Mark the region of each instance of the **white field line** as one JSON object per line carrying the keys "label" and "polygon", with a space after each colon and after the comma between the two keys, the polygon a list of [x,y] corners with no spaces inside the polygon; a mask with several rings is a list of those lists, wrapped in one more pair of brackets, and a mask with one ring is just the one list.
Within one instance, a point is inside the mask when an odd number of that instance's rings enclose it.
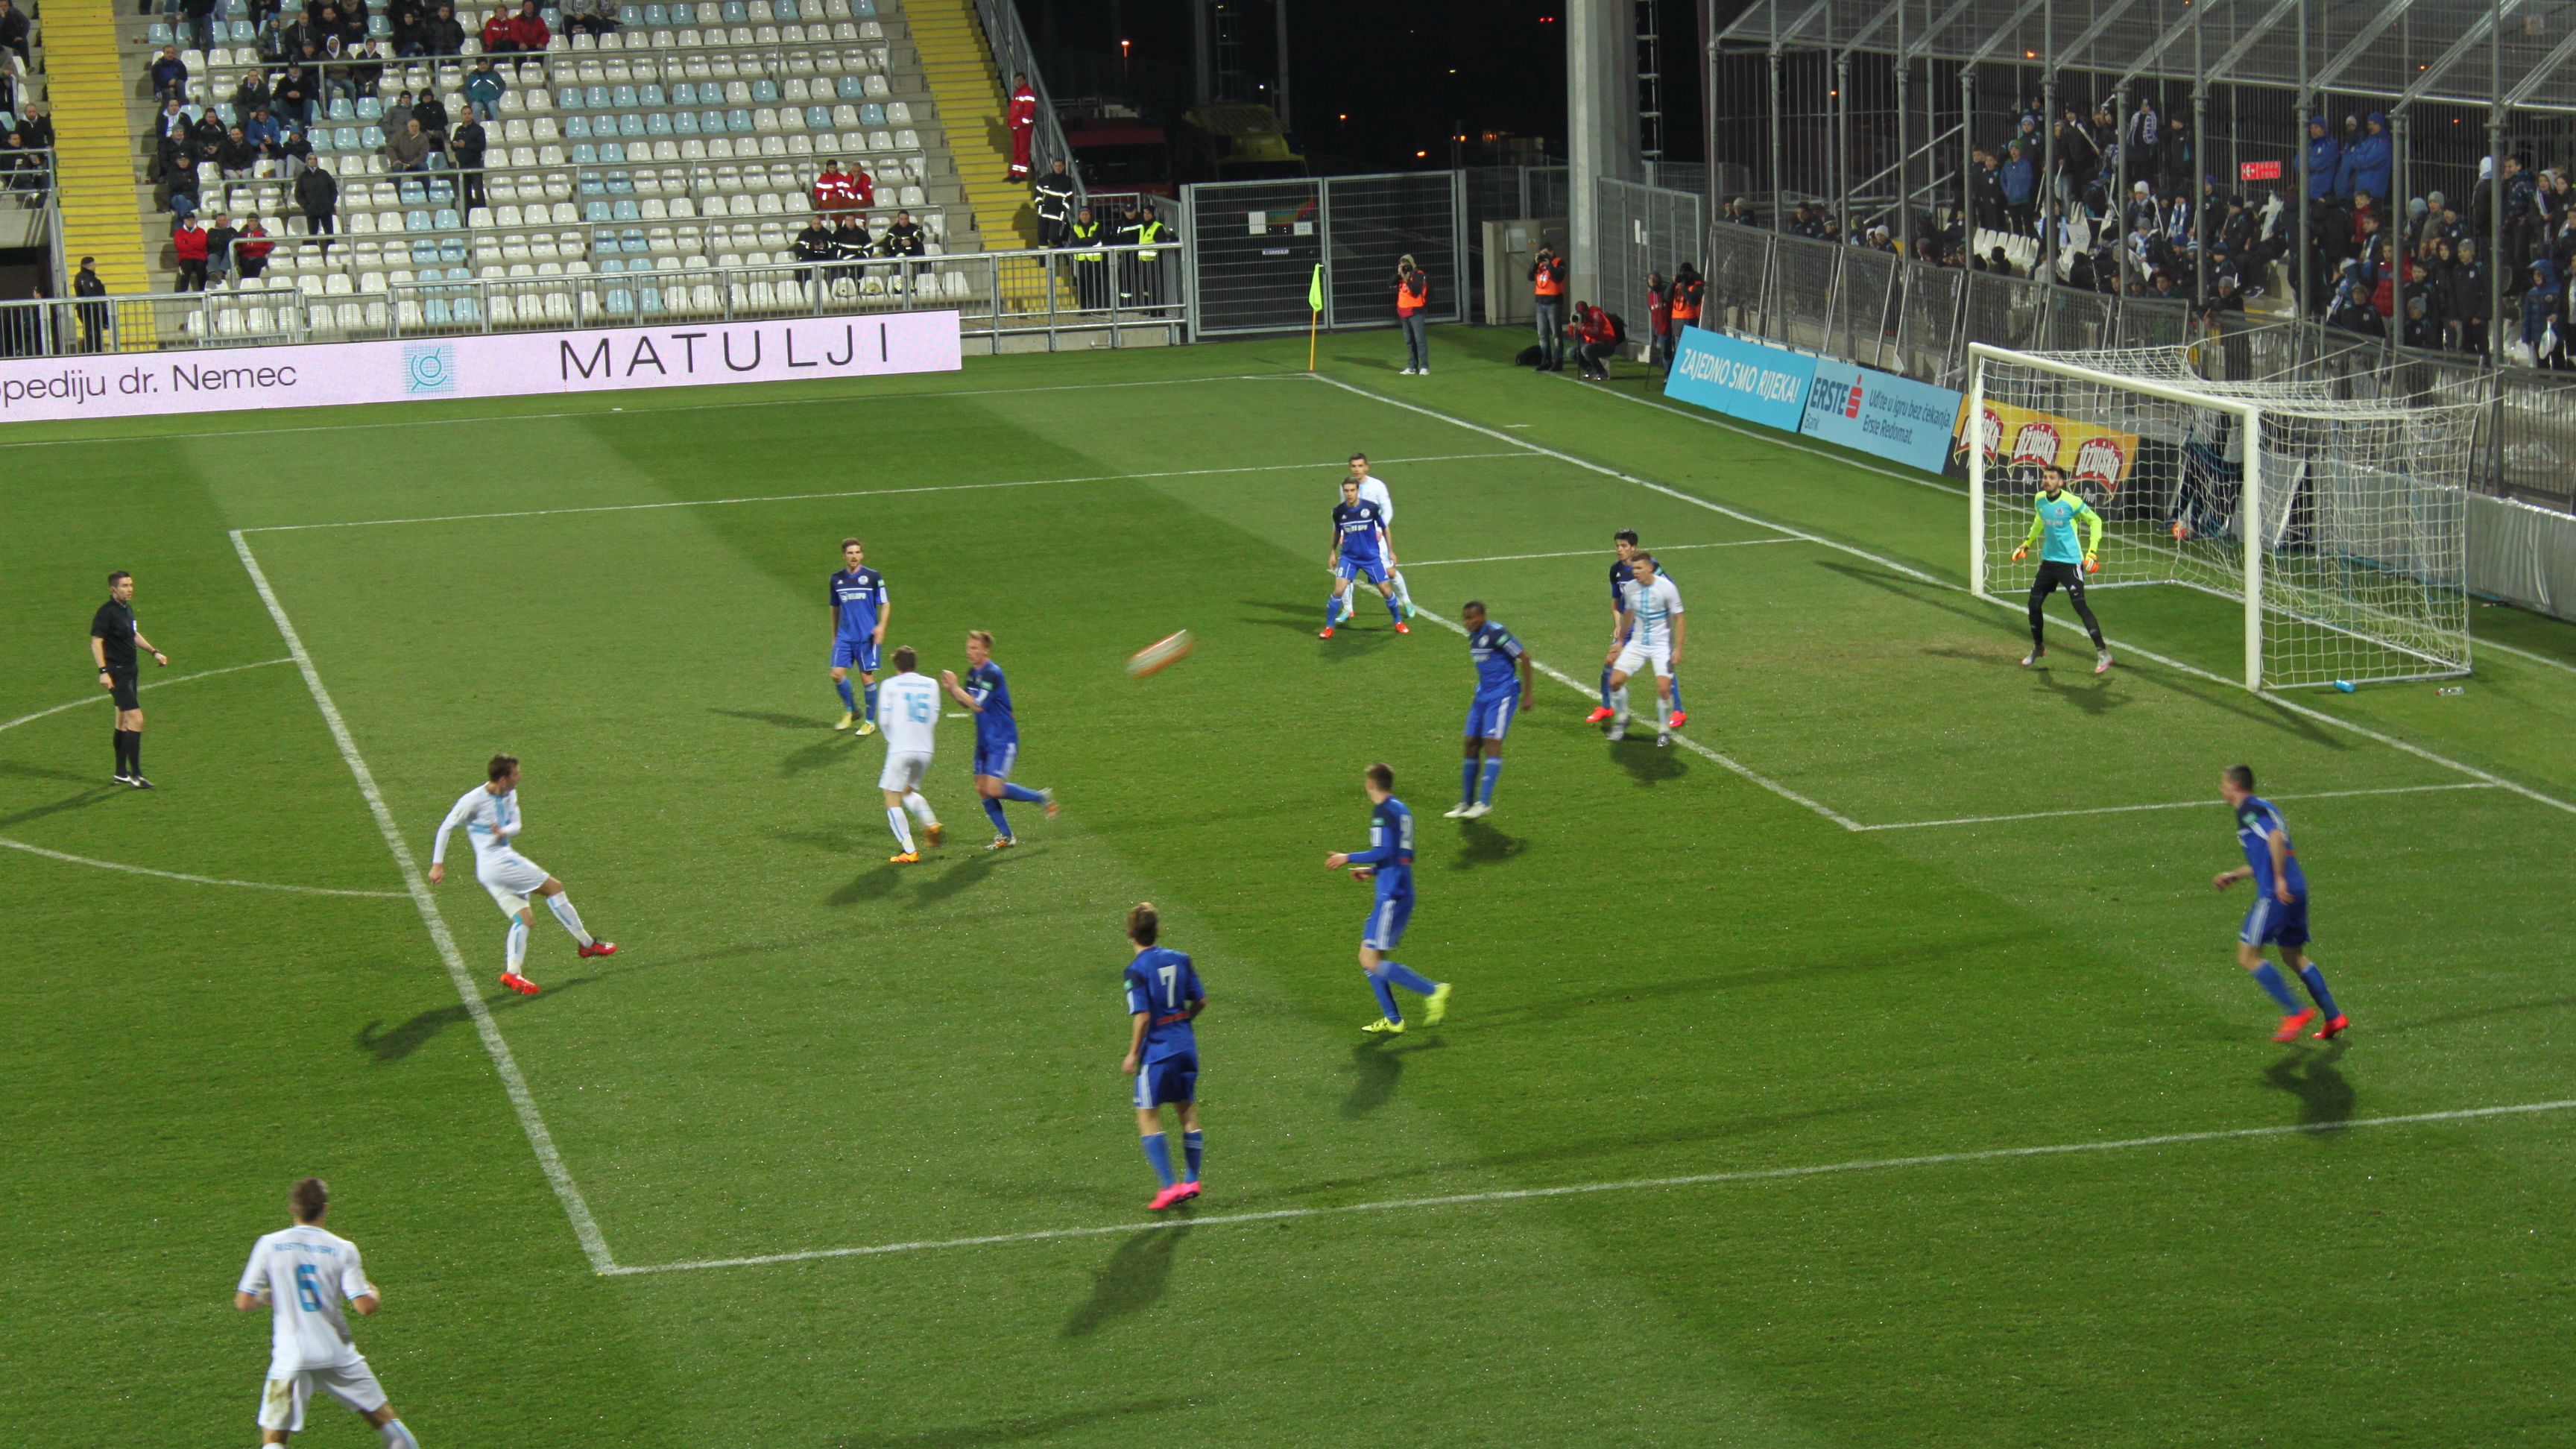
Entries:
{"label": "white field line", "polygon": [[[2197,809],[2218,810],[2224,803],[2214,798],[2194,801],[2123,805],[1870,824],[1859,827],[1863,831],[1904,830],[2086,816]],[[2267,796],[2274,801],[2315,800],[2420,793],[2497,789],[2497,785],[2482,780],[2453,783],[2343,790]]]}
{"label": "white field line", "polygon": [[241,530],[229,534],[255,589],[273,619],[385,841],[437,951],[490,1056],[543,1171],[566,1212],[574,1233],[595,1272],[607,1272],[615,1266],[607,1243],[555,1145],[515,1059],[475,984],[427,883],[344,720]]}
{"label": "white field line", "polygon": [[2176,1133],[2132,1138],[1938,1153],[1910,1156],[1386,1200],[1336,1206],[1291,1208],[1205,1216],[1171,1215],[1114,1224],[615,1267],[604,1270],[611,1277],[761,1266],[1079,1239],[1190,1227],[1209,1227],[1533,1201],[1618,1192],[1665,1190],[2145,1149],[2227,1141],[2295,1136],[2324,1137],[2365,1129],[2546,1114],[2576,1109],[2574,1099],[2325,1122]]}
{"label": "white field line", "polygon": [[[414,524],[662,510],[719,506],[1021,488],[1103,482],[1299,471],[1321,471],[1347,466],[1345,461],[1263,465],[1070,476],[1038,479],[660,501],[642,503],[374,519],[338,522],[259,526],[236,530],[243,534],[340,529]],[[1526,457],[1517,451],[1422,456],[1383,460],[1399,464]]]}
{"label": "white field line", "polygon": [[406,899],[403,892],[332,888],[209,877],[100,860],[53,850],[6,838],[0,838],[0,847],[60,862],[195,884],[324,896],[385,899]]}
{"label": "white field line", "polygon": [[[1578,550],[1465,558],[1420,560],[1402,566],[1413,568],[1460,564],[1478,564],[1577,557],[1600,557],[1604,551],[1597,549]],[[1693,550],[1794,543],[1802,540],[1785,537],[1707,543],[1658,545],[1654,551],[1658,553]]]}
{"label": "white field line", "polygon": [[2473,646],[2478,649],[2497,650],[2513,656],[2559,670],[2576,673],[2576,665],[2553,657],[2472,634]]}
{"label": "white field line", "polygon": [[[1083,391],[1239,381],[1270,381],[1299,376],[1293,373],[1225,375],[1015,388],[836,393],[818,397],[712,402],[637,408],[637,413],[667,413],[846,404],[853,402],[885,403],[910,399],[950,398],[1060,391]],[[460,421],[453,413],[429,418],[404,418],[283,428],[250,427],[171,433],[125,433],[67,438],[0,441],[0,448],[71,446],[162,439],[182,440],[371,430],[446,425]],[[610,404],[594,408],[474,418],[475,425],[602,416],[624,408]],[[603,393],[590,395],[605,399],[621,394]]]}
{"label": "white field line", "polygon": [[[149,690],[241,671],[274,666],[294,662],[288,656],[181,675],[140,683],[138,690]],[[101,692],[34,712],[0,723],[0,731],[5,731],[57,714],[81,708],[90,704],[107,702],[109,697]]]}
{"label": "white field line", "polygon": [[[1477,434],[1509,442],[1590,472],[1625,481],[1741,521],[1795,536],[1946,590],[1971,592],[1962,586],[1861,548],[1765,520],[1688,493],[1520,439],[1473,422],[1379,394],[1337,378],[1315,374],[1314,380],[1390,406],[1444,421]],[[2271,690],[2257,695],[2276,707],[2312,721],[2363,737],[2559,810],[2576,815],[2576,804],[2371,728],[2295,702]],[[2152,661],[2184,674],[2229,688],[2240,688],[2242,683],[2172,658],[2112,639],[2116,651]],[[1989,595],[1987,601],[2003,609],[2019,611],[2025,606]],[[2051,618],[2056,627],[2080,633],[2072,621]]]}
{"label": "white field line", "polygon": [[[1859,822],[1679,732],[1672,733],[1674,742],[1774,794],[1803,807],[1852,832],[1866,829]],[[1597,688],[1582,683],[1551,666],[1532,660],[1535,670],[1587,699],[1597,699]],[[1463,636],[1467,631],[1458,623],[1417,605],[1416,614]],[[1647,714],[1654,715],[1659,705],[1650,697]]]}

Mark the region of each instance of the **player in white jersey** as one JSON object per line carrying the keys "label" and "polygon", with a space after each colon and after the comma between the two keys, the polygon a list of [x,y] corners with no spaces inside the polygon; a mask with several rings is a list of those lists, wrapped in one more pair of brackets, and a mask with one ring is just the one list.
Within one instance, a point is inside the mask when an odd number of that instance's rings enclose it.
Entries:
{"label": "player in white jersey", "polygon": [[1652,555],[1640,552],[1630,562],[1632,580],[1628,585],[1610,660],[1611,706],[1614,712],[1607,735],[1610,740],[1622,740],[1630,715],[1626,683],[1634,674],[1652,665],[1659,697],[1657,746],[1669,746],[1675,715],[1672,702],[1673,676],[1682,656],[1685,632],[1684,606],[1677,588],[1661,575]]}
{"label": "player in white jersey", "polygon": [[476,876],[511,921],[506,938],[503,986],[530,996],[540,989],[522,973],[533,918],[527,895],[542,896],[552,913],[576,941],[580,957],[610,956],[619,950],[615,943],[596,940],[587,932],[561,881],[516,851],[511,842],[524,825],[516,794],[521,774],[518,757],[498,753],[489,762],[487,783],[462,795],[437,829],[428,879],[433,886],[444,880],[443,862],[451,832],[463,825],[476,854]]}
{"label": "player in white jersey", "polygon": [[367,1419],[378,1430],[387,1449],[418,1449],[418,1442],[396,1414],[362,1354],[355,1347],[342,1309],[344,1303],[366,1316],[377,1312],[381,1294],[365,1277],[357,1245],[324,1230],[329,1191],[321,1179],[308,1177],[295,1183],[288,1200],[296,1226],[259,1237],[238,1286],[235,1305],[240,1312],[268,1308],[273,1316],[272,1356],[257,1420],[264,1445],[282,1445],[305,1427],[305,1411],[313,1390],[319,1388]]}
{"label": "player in white jersey", "polygon": [[889,861],[899,865],[918,863],[919,858],[909,821],[918,821],[930,846],[939,846],[945,831],[918,787],[927,774],[933,756],[935,727],[943,711],[939,683],[918,672],[917,652],[910,646],[901,646],[892,655],[896,674],[878,687],[879,723],[886,742],[885,764],[880,779],[889,826],[901,849]]}
{"label": "player in white jersey", "polygon": [[[1381,538],[1385,561],[1398,603],[1408,618],[1417,613],[1409,597],[1409,589],[1397,562],[1397,555],[1391,538],[1395,509],[1388,486],[1371,472],[1367,455],[1355,452],[1349,459],[1349,477],[1359,483],[1360,501],[1374,504],[1378,507],[1383,523]],[[1340,623],[1352,619],[1355,603],[1350,590],[1342,595]]]}

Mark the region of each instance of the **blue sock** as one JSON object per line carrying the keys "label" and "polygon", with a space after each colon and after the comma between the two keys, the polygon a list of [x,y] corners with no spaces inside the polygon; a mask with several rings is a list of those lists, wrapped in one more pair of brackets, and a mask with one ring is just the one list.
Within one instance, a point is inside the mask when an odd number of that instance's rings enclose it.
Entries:
{"label": "blue sock", "polygon": [[1390,595],[1383,599],[1392,620],[1398,623],[1402,623],[1403,619],[1402,605],[1394,596]]}
{"label": "blue sock", "polygon": [[1004,782],[1002,799],[1026,803],[1043,803],[1046,796],[1040,791],[1013,783]]}
{"label": "blue sock", "polygon": [[1401,963],[1385,960],[1380,967],[1385,979],[1416,993],[1427,996],[1437,989],[1437,984],[1420,975]]}
{"label": "blue sock", "polygon": [[1476,798],[1476,784],[1478,769],[1478,760],[1470,755],[1462,762],[1462,806],[1474,803]]}
{"label": "blue sock", "polygon": [[1174,1177],[1167,1135],[1161,1132],[1141,1136],[1141,1142],[1144,1154],[1157,1173],[1163,1186],[1167,1188],[1173,1185]]}
{"label": "blue sock", "polygon": [[1341,595],[1335,594],[1328,599],[1327,610],[1327,627],[1332,627],[1339,622],[1338,615],[1341,603]]}
{"label": "blue sock", "polygon": [[2310,962],[2300,968],[2300,977],[2321,1010],[2329,1017],[2337,1016],[2338,1012],[2321,971],[2314,963]]}
{"label": "blue sock", "polygon": [[2255,980],[2280,1006],[2285,1015],[2294,1014],[2299,1010],[2298,1002],[2285,981],[2273,964],[2266,960],[2250,973]]}
{"label": "blue sock", "polygon": [[1006,838],[1012,834],[999,799],[987,797],[982,801],[985,812],[993,822],[998,833]]}
{"label": "blue sock", "polygon": [[1672,678],[1671,691],[1671,709],[1676,712],[1683,711],[1681,687],[1677,675]]}
{"label": "blue sock", "polygon": [[1604,708],[1612,707],[1610,678],[1612,670],[1606,664],[1601,671],[1599,679],[1600,705]]}
{"label": "blue sock", "polygon": [[1401,1023],[1402,1017],[1389,984],[1382,971],[1368,972],[1368,979],[1380,1005],[1383,1017],[1390,1021]]}
{"label": "blue sock", "polygon": [[1186,1162],[1186,1181],[1194,1183],[1200,1181],[1203,1150],[1203,1132],[1196,1130],[1189,1130],[1184,1132],[1184,1146]]}
{"label": "blue sock", "polygon": [[848,713],[856,714],[859,707],[853,687],[846,677],[836,681],[837,691]]}
{"label": "blue sock", "polygon": [[1482,782],[1482,802],[1490,805],[1503,765],[1501,756],[1488,757],[1484,763]]}
{"label": "blue sock", "polygon": [[864,688],[865,719],[872,722],[877,719],[878,687],[871,681]]}

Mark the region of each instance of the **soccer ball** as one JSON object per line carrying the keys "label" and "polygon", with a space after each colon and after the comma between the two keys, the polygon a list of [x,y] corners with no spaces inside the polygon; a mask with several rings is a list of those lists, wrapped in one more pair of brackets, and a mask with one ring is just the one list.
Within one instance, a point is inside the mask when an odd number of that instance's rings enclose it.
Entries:
{"label": "soccer ball", "polygon": [[2169,530],[2172,538],[2178,543],[2187,540],[2190,535],[2189,526],[2179,518],[2172,522]]}
{"label": "soccer ball", "polygon": [[1183,629],[1155,642],[1131,656],[1125,669],[1131,678],[1142,678],[1160,672],[1190,655],[1195,647],[1190,631]]}

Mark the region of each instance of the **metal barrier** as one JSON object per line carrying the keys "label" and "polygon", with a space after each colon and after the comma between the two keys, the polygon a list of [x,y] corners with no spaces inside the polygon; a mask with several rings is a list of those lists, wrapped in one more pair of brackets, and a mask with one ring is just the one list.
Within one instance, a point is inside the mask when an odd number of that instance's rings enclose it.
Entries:
{"label": "metal barrier", "polygon": [[1687,193],[1604,179],[1600,189],[1599,235],[1602,251],[1595,260],[1602,306],[1627,318],[1630,341],[1643,346],[1649,335],[1645,322],[1648,274],[1657,272],[1669,279],[1681,263],[1698,264],[1705,235],[1700,199]]}
{"label": "metal barrier", "polygon": [[748,267],[401,283],[380,291],[315,294],[284,285],[94,299],[0,303],[0,342],[9,356],[126,353],[572,328],[956,309],[965,341],[1001,353],[1008,338],[1043,338],[1045,347],[1181,340],[1186,324],[1182,249],[1165,247],[1019,251],[955,256],[782,263]]}
{"label": "metal barrier", "polygon": [[1317,266],[1322,266],[1324,328],[1392,326],[1395,261],[1408,253],[1433,276],[1428,321],[1464,320],[1468,295],[1464,186],[1459,172],[1440,172],[1195,184],[1183,190],[1183,232],[1190,242],[1192,319],[1195,337],[1306,329],[1310,322],[1309,291]]}

